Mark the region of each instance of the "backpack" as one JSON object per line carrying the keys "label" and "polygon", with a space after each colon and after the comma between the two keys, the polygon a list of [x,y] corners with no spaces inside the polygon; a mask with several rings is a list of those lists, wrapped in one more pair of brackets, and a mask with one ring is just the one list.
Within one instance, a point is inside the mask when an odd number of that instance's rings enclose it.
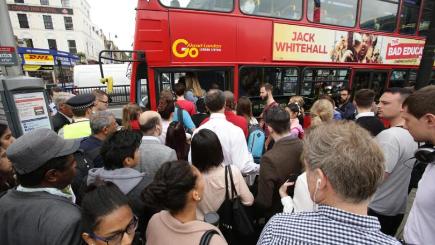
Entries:
{"label": "backpack", "polygon": [[184,109],[183,109],[176,104],[175,103],[175,108],[177,108],[177,115],[178,121],[176,122],[172,122],[175,123],[180,123],[183,127],[186,133],[193,134],[192,130],[186,127],[184,123],[183,114]]}
{"label": "backpack", "polygon": [[265,133],[264,132],[260,127],[259,125],[252,125],[249,127],[248,140],[248,148],[249,152],[253,155],[254,161],[254,162],[259,163],[260,159],[264,152],[264,146],[266,139]]}

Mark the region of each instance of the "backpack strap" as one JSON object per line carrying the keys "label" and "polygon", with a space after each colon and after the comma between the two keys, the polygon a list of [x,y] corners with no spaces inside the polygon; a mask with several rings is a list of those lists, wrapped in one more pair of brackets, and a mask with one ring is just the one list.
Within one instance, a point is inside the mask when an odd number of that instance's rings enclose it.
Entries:
{"label": "backpack strap", "polygon": [[219,234],[216,230],[212,229],[210,230],[206,231],[201,238],[199,245],[209,245],[210,242],[212,237],[214,236],[212,235]]}

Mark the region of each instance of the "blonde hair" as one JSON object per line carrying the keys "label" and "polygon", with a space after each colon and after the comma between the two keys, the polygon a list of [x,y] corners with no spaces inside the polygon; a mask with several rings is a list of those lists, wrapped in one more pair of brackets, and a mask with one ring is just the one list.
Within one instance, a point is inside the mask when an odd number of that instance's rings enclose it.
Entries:
{"label": "blonde hair", "polygon": [[304,137],[303,157],[309,170],[320,169],[327,177],[332,187],[342,200],[352,203],[359,203],[368,199],[373,195],[383,179],[384,169],[384,156],[382,151],[377,143],[367,131],[353,122],[343,121],[332,121],[327,123],[323,123],[318,126],[311,129]]}
{"label": "blonde hair", "polygon": [[331,121],[333,118],[333,114],[334,110],[333,106],[331,102],[325,99],[318,99],[312,106],[310,110],[311,118],[311,125],[313,126],[317,126],[325,122]]}
{"label": "blonde hair", "polygon": [[186,89],[188,90],[192,90],[194,96],[199,97],[203,97],[204,95],[204,93],[200,85],[198,78],[195,76],[187,76],[186,79]]}
{"label": "blonde hair", "polygon": [[125,129],[131,130],[131,126],[130,122],[134,120],[138,120],[139,116],[142,111],[140,107],[137,104],[131,103],[129,104],[128,104],[123,107],[122,125]]}
{"label": "blonde hair", "polygon": [[304,105],[304,100],[302,96],[292,96],[290,99],[288,104],[295,103],[296,103],[301,107],[305,106]]}

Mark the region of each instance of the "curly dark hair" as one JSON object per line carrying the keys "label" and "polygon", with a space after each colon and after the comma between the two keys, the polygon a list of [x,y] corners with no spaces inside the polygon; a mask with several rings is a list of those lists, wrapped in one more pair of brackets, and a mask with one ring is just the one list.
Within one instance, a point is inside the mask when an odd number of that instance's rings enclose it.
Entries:
{"label": "curly dark hair", "polygon": [[176,213],[182,210],[186,206],[187,200],[186,196],[191,190],[195,188],[197,177],[193,172],[191,165],[185,161],[171,161],[163,164],[157,172],[152,183],[151,183],[142,191],[142,198],[146,206],[156,209],[164,209],[168,210],[172,213]]}

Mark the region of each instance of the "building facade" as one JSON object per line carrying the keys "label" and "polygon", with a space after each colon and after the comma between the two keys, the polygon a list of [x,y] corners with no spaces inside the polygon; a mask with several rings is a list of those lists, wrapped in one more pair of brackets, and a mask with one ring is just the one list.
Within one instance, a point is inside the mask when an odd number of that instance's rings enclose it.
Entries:
{"label": "building facade", "polygon": [[90,6],[86,0],[7,0],[9,13],[15,36],[18,38],[20,46],[31,48],[49,49],[62,51],[71,53],[80,57],[82,63],[95,63],[98,59],[98,55],[101,50],[105,49],[106,38],[101,30],[92,23],[90,17]]}

